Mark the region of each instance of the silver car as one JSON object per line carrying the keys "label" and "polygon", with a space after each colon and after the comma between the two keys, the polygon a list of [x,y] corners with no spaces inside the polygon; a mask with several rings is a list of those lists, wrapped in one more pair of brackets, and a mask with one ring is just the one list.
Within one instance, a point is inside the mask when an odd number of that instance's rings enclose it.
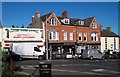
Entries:
{"label": "silver car", "polygon": [[83,51],[82,56],[83,60],[84,59],[88,58],[92,60],[93,59],[103,59],[104,54],[101,52],[99,51],[101,50],[95,49],[90,49]]}

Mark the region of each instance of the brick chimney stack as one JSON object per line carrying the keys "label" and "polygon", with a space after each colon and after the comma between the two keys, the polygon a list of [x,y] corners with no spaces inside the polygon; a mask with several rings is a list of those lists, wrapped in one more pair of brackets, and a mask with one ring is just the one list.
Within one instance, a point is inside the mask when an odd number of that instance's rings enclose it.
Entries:
{"label": "brick chimney stack", "polygon": [[107,29],[105,30],[112,31],[111,27],[107,27]]}
{"label": "brick chimney stack", "polygon": [[68,18],[68,12],[66,11],[65,10],[62,14],[63,19],[64,18]]}

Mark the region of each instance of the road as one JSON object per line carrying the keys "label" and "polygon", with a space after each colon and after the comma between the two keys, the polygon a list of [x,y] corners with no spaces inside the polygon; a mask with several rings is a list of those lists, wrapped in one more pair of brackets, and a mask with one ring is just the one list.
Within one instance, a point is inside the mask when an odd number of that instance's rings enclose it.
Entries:
{"label": "road", "polygon": [[119,77],[120,69],[119,67],[118,67],[120,63],[119,64],[119,60],[115,59],[105,60],[89,60],[73,59],[67,59],[63,60],[41,60],[43,61],[39,60],[29,60],[19,61],[15,64],[22,69],[21,73],[22,72],[28,75],[32,75],[32,74],[37,76],[39,77],[39,70],[34,67],[38,67],[40,62],[50,63],[52,66],[52,75],[55,76],[60,76],[64,75],[67,76],[65,75],[76,76],[88,76],[86,75],[91,76],[95,75],[93,76],[95,77],[102,76],[106,77],[105,76],[111,77],[109,76],[115,77]]}

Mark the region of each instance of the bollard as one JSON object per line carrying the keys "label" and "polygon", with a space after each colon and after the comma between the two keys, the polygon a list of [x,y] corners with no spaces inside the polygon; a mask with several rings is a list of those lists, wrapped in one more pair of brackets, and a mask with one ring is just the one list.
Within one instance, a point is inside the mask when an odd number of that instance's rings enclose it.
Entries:
{"label": "bollard", "polygon": [[39,64],[39,69],[40,77],[51,77],[51,64],[42,62],[42,63]]}

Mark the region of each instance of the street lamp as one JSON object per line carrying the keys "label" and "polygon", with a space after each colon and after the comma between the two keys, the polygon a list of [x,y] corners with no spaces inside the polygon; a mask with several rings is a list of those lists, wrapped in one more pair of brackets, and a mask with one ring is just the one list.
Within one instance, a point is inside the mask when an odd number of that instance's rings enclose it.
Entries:
{"label": "street lamp", "polygon": [[47,15],[46,17],[46,58],[48,61],[48,35],[47,22]]}

